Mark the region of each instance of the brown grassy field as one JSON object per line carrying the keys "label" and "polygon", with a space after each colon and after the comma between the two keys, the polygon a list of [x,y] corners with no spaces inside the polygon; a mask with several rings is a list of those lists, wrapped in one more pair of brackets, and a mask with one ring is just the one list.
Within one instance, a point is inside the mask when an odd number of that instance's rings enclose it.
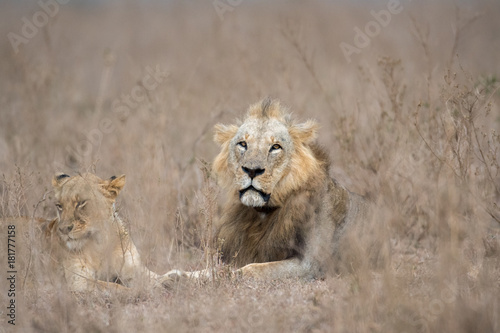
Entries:
{"label": "brown grassy field", "polygon": [[[50,218],[56,215],[50,181],[56,170],[72,174],[92,171],[103,177],[126,173],[128,180],[117,204],[147,267],[161,274],[173,268],[198,269],[206,267],[208,225],[218,217],[223,194],[203,169],[218,154],[211,130],[217,122],[229,123],[242,116],[248,105],[268,96],[281,99],[299,119],[317,118],[321,125],[318,141],[331,153],[333,177],[351,190],[369,198],[375,208],[370,220],[353,232],[338,275],[315,281],[217,281],[203,285],[184,284],[165,292],[141,290],[124,295],[74,295],[67,293],[46,268],[47,256],[41,249],[35,223],[16,225],[16,326],[8,325],[7,224],[1,226],[0,332],[292,332],[500,332],[500,57],[500,3],[496,1],[402,1],[395,12],[378,24],[371,11],[387,10],[392,1],[341,2],[315,1],[284,1],[266,5],[260,1],[225,2],[179,1],[166,4],[128,2],[86,6],[84,2],[55,5],[45,23],[41,6],[0,3],[0,216],[34,216]],[[340,45],[360,46],[347,60]],[[22,26],[35,20],[40,27],[28,31]],[[356,39],[356,27],[371,34]],[[13,44],[13,32],[23,41]]]}

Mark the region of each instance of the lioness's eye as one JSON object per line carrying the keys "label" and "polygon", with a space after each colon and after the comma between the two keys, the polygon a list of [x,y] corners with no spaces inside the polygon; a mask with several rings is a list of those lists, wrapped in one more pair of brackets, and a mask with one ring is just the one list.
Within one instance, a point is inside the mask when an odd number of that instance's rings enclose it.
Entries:
{"label": "lioness's eye", "polygon": [[85,200],[83,201],[78,202],[77,207],[79,209],[81,209],[86,205],[87,201]]}
{"label": "lioness's eye", "polygon": [[59,203],[58,203],[55,205],[58,211],[62,211],[63,209],[62,205]]}
{"label": "lioness's eye", "polygon": [[271,147],[270,151],[282,149],[282,148],[279,144],[275,144]]}
{"label": "lioness's eye", "polygon": [[245,141],[241,141],[237,143],[239,144],[238,145],[246,149],[247,147],[247,143]]}

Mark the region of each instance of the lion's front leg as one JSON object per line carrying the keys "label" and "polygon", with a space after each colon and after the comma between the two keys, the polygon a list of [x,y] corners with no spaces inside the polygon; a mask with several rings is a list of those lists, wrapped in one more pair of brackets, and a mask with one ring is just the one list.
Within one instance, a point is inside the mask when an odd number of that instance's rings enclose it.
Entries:
{"label": "lion's front leg", "polygon": [[262,263],[255,263],[249,264],[235,271],[222,271],[213,273],[212,271],[208,269],[197,271],[192,271],[172,270],[164,275],[176,281],[184,279],[191,280],[211,280],[215,277],[219,277],[223,276],[251,278],[257,279],[268,280],[299,277],[297,278],[313,278],[316,276],[315,271],[312,266],[305,261],[297,258],[292,258],[286,260]]}
{"label": "lion's front leg", "polygon": [[239,275],[239,274],[227,267],[217,268],[210,269],[210,268],[194,271],[185,271],[177,269],[174,269],[161,276],[167,279],[171,284],[183,281],[197,281],[202,283],[219,279],[229,279]]}
{"label": "lion's front leg", "polygon": [[298,258],[292,258],[286,260],[271,262],[249,264],[237,270],[235,273],[244,277],[249,277],[257,279],[269,280],[289,278],[314,278],[316,275],[312,266],[307,261],[301,260]]}
{"label": "lion's front leg", "polygon": [[185,271],[177,269],[174,269],[163,275],[166,277],[168,277],[173,280],[178,281],[183,279],[200,280],[211,280],[213,277],[212,271],[208,269],[206,269],[195,271]]}
{"label": "lion's front leg", "polygon": [[214,272],[208,269],[197,271],[185,271],[174,269],[164,275],[172,281],[187,280],[198,280],[208,281],[214,278],[229,277],[233,278],[237,277],[250,278],[265,280],[269,280],[289,278],[297,278],[312,279],[319,275],[316,269],[317,265],[312,265],[309,261],[296,258],[292,258],[286,260],[262,263],[252,263],[234,271],[224,271]]}

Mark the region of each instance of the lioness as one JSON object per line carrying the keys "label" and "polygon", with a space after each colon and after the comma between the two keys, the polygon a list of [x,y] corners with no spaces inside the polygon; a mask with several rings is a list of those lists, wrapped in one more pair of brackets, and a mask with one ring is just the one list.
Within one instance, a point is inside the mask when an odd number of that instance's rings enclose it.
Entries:
{"label": "lioness", "polygon": [[90,173],[71,177],[67,174],[59,173],[54,176],[52,183],[55,194],[57,213],[57,218],[51,222],[46,231],[53,240],[55,261],[61,264],[70,291],[87,291],[97,288],[114,288],[119,289],[136,285],[138,281],[146,281],[154,285],[167,285],[170,280],[167,276],[160,276],[146,268],[142,263],[138,252],[124,224],[115,210],[115,199],[125,184],[125,175],[104,180]]}
{"label": "lioness", "polygon": [[[350,192],[329,176],[329,160],[325,151],[315,143],[317,125],[313,120],[298,124],[292,121],[290,116],[278,101],[267,99],[250,107],[246,119],[237,125],[215,125],[215,140],[222,148],[213,163],[213,168],[222,186],[227,189],[228,199],[219,222],[216,237],[223,261],[239,267],[238,274],[266,279],[296,277],[308,279],[321,277],[332,265],[342,230],[354,220],[363,218],[365,207],[363,198]],[[210,276],[206,271],[190,272],[173,271],[169,273],[191,277]]]}

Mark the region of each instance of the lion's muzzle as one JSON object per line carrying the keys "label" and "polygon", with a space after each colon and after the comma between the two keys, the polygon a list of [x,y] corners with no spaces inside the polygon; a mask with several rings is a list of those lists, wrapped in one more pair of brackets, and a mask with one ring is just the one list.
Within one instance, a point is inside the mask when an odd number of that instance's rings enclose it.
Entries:
{"label": "lion's muzzle", "polygon": [[253,207],[262,207],[268,203],[271,195],[255,188],[252,184],[250,186],[244,189],[239,191],[239,197],[241,202],[245,205]]}

